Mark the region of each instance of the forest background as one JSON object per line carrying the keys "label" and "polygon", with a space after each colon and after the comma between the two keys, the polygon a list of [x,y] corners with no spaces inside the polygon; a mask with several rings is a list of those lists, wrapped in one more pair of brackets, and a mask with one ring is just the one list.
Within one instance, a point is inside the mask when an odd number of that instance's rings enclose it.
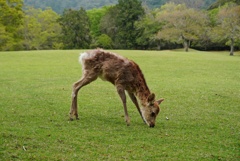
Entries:
{"label": "forest background", "polygon": [[234,49],[239,51],[240,45],[240,0],[141,0],[100,0],[96,1],[92,0],[70,0],[66,1],[56,0],[0,0],[0,51],[23,50],[63,49],[82,49],[100,47],[107,49],[152,49],[156,50],[167,49],[172,49],[184,47],[187,52],[189,47],[200,50],[230,50],[230,55],[234,55]]}

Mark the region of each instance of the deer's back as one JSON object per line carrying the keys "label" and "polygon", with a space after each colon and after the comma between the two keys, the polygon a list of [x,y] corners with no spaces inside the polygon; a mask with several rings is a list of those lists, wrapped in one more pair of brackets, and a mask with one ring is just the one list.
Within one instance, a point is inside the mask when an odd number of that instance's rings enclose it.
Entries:
{"label": "deer's back", "polygon": [[90,51],[80,56],[80,60],[83,66],[84,70],[90,70],[98,74],[98,75],[101,79],[106,80],[110,82],[115,85],[123,85],[128,90],[134,91],[135,86],[139,83],[139,79],[143,79],[144,80],[143,76],[140,69],[136,63],[122,56],[102,50],[97,49],[97,50]]}

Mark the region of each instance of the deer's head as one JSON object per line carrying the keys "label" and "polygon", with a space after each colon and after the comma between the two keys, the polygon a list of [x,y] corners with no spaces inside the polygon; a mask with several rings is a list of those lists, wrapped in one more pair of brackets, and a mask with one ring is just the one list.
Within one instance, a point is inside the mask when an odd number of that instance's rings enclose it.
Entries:
{"label": "deer's head", "polygon": [[162,98],[156,101],[155,98],[155,94],[153,93],[149,95],[147,99],[147,103],[144,105],[146,106],[141,109],[141,110],[143,118],[144,119],[146,124],[150,127],[154,127],[155,126],[155,122],[156,118],[160,111],[160,106],[159,108],[160,103],[164,101],[164,99]]}

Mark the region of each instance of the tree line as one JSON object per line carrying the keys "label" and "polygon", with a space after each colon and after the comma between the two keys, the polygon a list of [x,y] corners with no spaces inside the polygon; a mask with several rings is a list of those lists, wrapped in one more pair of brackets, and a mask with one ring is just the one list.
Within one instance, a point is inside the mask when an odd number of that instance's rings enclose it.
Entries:
{"label": "tree line", "polygon": [[55,12],[49,7],[44,10],[31,7],[23,9],[23,0],[0,0],[0,50],[31,50],[54,49],[77,49],[101,47],[107,49],[152,49],[156,50],[167,49],[172,49],[184,47],[187,52],[189,47],[201,50],[230,50],[230,55],[233,55],[235,49],[240,49],[240,5],[229,1],[222,6],[214,7],[208,10],[202,10],[189,7],[185,4],[167,3],[156,9],[151,9],[138,0],[118,0],[118,4],[111,6],[106,6],[101,8],[88,10],[81,8],[77,10],[71,9],[65,9],[63,13],[59,14]]}
{"label": "tree line", "polygon": [[[59,14],[62,14],[65,8],[77,9],[77,10],[81,7],[82,7],[87,10],[89,10],[95,8],[100,8],[104,6],[114,5],[118,3],[118,0],[24,0],[24,5],[28,6],[32,6],[35,8],[40,8],[44,10],[49,7],[50,7],[56,12]],[[217,0],[141,0],[144,4],[151,8],[157,8],[161,6],[168,2],[183,3],[185,3],[188,7],[205,9],[210,5],[216,1]]]}

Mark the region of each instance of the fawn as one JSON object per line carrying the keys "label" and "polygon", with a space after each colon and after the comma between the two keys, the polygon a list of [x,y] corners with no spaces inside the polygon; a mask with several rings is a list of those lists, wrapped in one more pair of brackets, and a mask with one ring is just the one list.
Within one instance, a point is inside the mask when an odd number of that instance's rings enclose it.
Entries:
{"label": "fawn", "polygon": [[[156,118],[160,110],[159,105],[164,99],[155,100],[155,94],[151,93],[147,85],[143,74],[138,65],[134,62],[122,56],[100,49],[97,49],[85,52],[80,55],[79,60],[82,65],[82,78],[73,85],[72,98],[72,103],[70,111],[70,120],[73,120],[74,115],[78,120],[77,99],[78,91],[84,86],[92,82],[98,78],[98,77],[111,83],[115,86],[123,104],[125,115],[125,120],[128,126],[130,124],[130,117],[129,119],[126,103],[126,97],[125,92],[126,90],[132,101],[135,105],[140,115],[145,123],[150,127],[154,127]],[[139,107],[138,101],[141,105]]]}

